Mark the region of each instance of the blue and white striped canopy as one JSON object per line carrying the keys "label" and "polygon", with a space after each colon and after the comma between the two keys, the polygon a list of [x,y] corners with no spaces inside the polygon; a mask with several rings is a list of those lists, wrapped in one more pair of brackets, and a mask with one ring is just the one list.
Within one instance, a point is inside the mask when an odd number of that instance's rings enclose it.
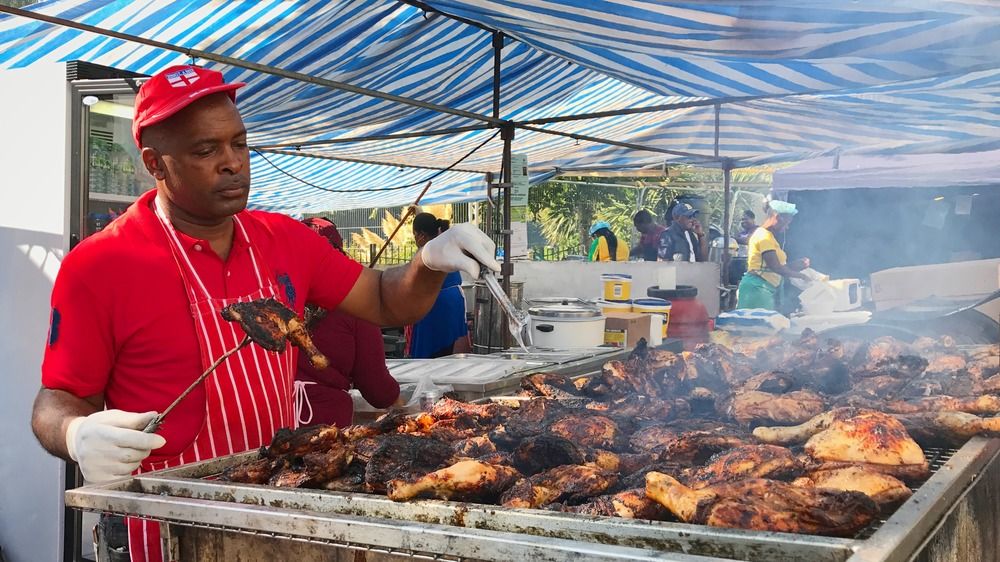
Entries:
{"label": "blue and white striped canopy", "polygon": [[[979,151],[1000,148],[997,101],[1000,88],[1000,1],[885,0],[874,6],[849,0],[763,0],[756,2],[675,2],[632,0],[547,0],[491,1],[430,0],[432,7],[504,32],[501,117],[518,122],[601,111],[672,104],[720,102],[717,147],[715,106],[697,105],[659,111],[539,125],[543,129],[625,142],[650,148],[624,147],[517,129],[513,150],[528,153],[532,175],[540,178],[567,171],[657,167],[677,160],[717,166],[716,152],[738,165],[803,159],[835,151],[878,154]],[[158,1],[60,0],[36,4],[31,10],[119,32],[403,96],[482,115],[492,114],[493,60],[491,32],[393,0],[283,1]],[[438,203],[482,198],[485,194],[483,171],[499,171],[502,145],[496,130],[472,130],[446,135],[320,144],[338,139],[482,125],[474,120],[212,62],[200,61],[250,85],[240,91],[239,104],[255,147],[253,205],[291,213],[408,204],[432,175],[434,183],[425,201]],[[0,68],[14,69],[40,62],[80,60],[147,74],[188,59],[181,54],[16,17],[0,16]],[[429,168],[450,167],[481,144],[480,149],[443,174]]]}

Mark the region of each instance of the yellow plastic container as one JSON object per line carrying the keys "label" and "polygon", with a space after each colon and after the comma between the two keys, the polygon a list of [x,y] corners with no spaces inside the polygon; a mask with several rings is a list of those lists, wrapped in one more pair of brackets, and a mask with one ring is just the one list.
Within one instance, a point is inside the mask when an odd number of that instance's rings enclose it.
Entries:
{"label": "yellow plastic container", "polygon": [[654,298],[647,298],[643,299],[635,299],[632,303],[632,312],[656,314],[663,316],[662,329],[662,337],[665,338],[667,337],[670,314],[672,305],[670,301],[664,299]]}
{"label": "yellow plastic container", "polygon": [[614,301],[602,299],[598,299],[596,303],[601,310],[603,314],[616,313],[631,312],[632,306],[631,301]]}
{"label": "yellow plastic container", "polygon": [[602,274],[601,279],[603,283],[603,299],[607,301],[626,301],[631,299],[631,291],[632,279],[631,275],[623,274]]}

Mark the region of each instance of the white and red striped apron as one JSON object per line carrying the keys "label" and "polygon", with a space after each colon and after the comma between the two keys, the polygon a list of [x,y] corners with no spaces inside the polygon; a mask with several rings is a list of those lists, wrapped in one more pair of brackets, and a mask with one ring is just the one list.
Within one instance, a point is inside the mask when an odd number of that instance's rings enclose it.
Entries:
{"label": "white and red striped apron", "polygon": [[[293,384],[296,362],[294,347],[290,346],[282,353],[270,352],[257,345],[249,345],[227,359],[206,380],[206,411],[204,424],[195,438],[181,454],[167,458],[151,455],[140,466],[138,473],[164,469],[254,449],[269,443],[277,429],[292,426],[296,422],[293,404]],[[203,369],[207,369],[216,358],[239,344],[245,334],[238,324],[223,321],[219,311],[230,303],[271,297],[286,301],[261,253],[255,247],[238,217],[234,216],[234,237],[240,236],[246,239],[258,286],[256,291],[234,298],[216,298],[211,295],[189,258],[175,230],[155,202],[154,208],[166,235],[187,292],[199,342]],[[139,519],[128,519],[130,556],[133,562],[162,562],[159,524]]]}

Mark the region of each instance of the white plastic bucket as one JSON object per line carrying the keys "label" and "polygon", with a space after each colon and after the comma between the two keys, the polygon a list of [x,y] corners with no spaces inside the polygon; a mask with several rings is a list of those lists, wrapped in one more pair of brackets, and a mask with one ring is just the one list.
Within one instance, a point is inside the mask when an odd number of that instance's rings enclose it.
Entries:
{"label": "white plastic bucket", "polygon": [[632,302],[628,300],[622,301],[617,301],[601,299],[597,299],[596,304],[601,310],[603,314],[616,313],[631,312],[632,308]]}
{"label": "white plastic bucket", "polygon": [[631,290],[632,280],[631,275],[623,274],[602,274],[601,279],[603,286],[603,299],[607,301],[626,301],[631,299]]}

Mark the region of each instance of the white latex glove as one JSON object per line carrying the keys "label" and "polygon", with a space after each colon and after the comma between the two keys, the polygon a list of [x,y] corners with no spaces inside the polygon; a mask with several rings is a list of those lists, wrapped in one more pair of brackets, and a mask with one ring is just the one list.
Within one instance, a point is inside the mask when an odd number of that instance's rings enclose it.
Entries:
{"label": "white latex glove", "polygon": [[70,457],[78,463],[86,481],[98,484],[125,477],[131,474],[153,449],[161,448],[166,442],[163,437],[154,433],[144,433],[140,431],[158,414],[154,412],[135,413],[118,410],[105,410],[83,417],[77,417],[70,422],[66,435],[66,443]]}
{"label": "white latex glove", "polygon": [[470,223],[461,223],[453,226],[425,244],[422,250],[422,259],[425,266],[432,270],[444,272],[464,271],[474,279],[479,277],[481,263],[493,271],[500,272],[500,264],[495,260],[496,245],[485,233]]}

